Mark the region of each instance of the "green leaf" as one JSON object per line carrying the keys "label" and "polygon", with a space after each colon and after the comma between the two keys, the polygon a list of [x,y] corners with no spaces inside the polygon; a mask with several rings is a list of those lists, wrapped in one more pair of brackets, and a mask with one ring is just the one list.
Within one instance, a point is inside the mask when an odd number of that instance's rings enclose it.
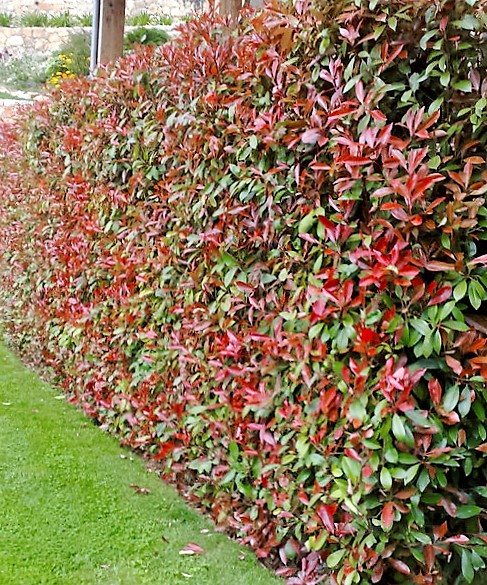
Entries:
{"label": "green leaf", "polygon": [[409,410],[405,412],[405,413],[408,418],[414,423],[419,426],[425,428],[430,428],[436,426],[427,419],[427,418],[418,411],[414,410]]}
{"label": "green leaf", "polygon": [[447,320],[442,323],[442,326],[445,328],[451,329],[451,330],[464,332],[469,330],[470,328],[466,323],[458,321],[451,320]]}
{"label": "green leaf", "polygon": [[308,233],[316,221],[316,217],[315,210],[314,210],[309,213],[303,218],[301,220],[299,223],[298,228],[298,233]]}
{"label": "green leaf", "polygon": [[326,563],[329,568],[333,568],[337,566],[340,562],[346,553],[346,549],[342,549],[337,551],[336,551],[328,556],[326,560]]}
{"label": "green leaf", "polygon": [[439,330],[436,330],[433,335],[432,343],[432,347],[434,351],[436,354],[440,354],[441,350],[442,343],[441,334]]}
{"label": "green leaf", "polygon": [[418,488],[421,492],[425,492],[424,491],[429,484],[430,482],[430,478],[427,470],[423,469],[420,474],[419,476],[416,484]]}
{"label": "green leaf", "polygon": [[443,87],[448,87],[448,84],[449,86],[451,76],[449,71],[445,71],[445,72],[441,74],[440,78],[440,82]]}
{"label": "green leaf", "polygon": [[462,550],[461,563],[462,575],[468,583],[472,582],[474,578],[474,572],[471,560],[470,552],[465,549]]}
{"label": "green leaf", "polygon": [[324,325],[323,323],[316,323],[316,324],[312,326],[309,330],[308,335],[310,339],[313,339],[319,337],[323,329]]}
{"label": "green leaf", "polygon": [[467,294],[467,290],[468,284],[466,280],[461,280],[455,287],[453,290],[453,298],[457,301],[461,300]]}
{"label": "green leaf", "polygon": [[[430,159],[428,163],[428,168],[436,170],[440,166],[441,162],[441,157],[438,155],[436,155]],[[430,114],[432,113],[436,110],[432,110],[433,111],[428,113]]]}
{"label": "green leaf", "polygon": [[[444,96],[440,96],[440,97],[434,100],[430,105],[428,109],[428,114],[430,115],[439,110],[443,104],[444,100]],[[438,168],[436,167],[431,167],[430,165],[430,168]]]}
{"label": "green leaf", "polygon": [[474,570],[478,570],[482,568],[485,568],[485,563],[484,561],[478,553],[473,549],[471,550],[470,550],[472,566],[473,566]]}
{"label": "green leaf", "polygon": [[355,460],[348,457],[342,457],[342,467],[345,474],[349,479],[355,482],[360,478],[362,467],[361,463]]}
{"label": "green leaf", "polygon": [[452,411],[457,406],[459,399],[460,394],[458,386],[454,385],[449,387],[445,393],[443,400],[443,409],[448,413]]}
{"label": "green leaf", "polygon": [[485,294],[485,290],[481,284],[477,280],[472,280],[468,286],[468,294],[469,300],[471,304],[474,309],[479,309],[483,300]]}
{"label": "green leaf", "polygon": [[383,467],[381,470],[380,475],[380,482],[382,486],[385,490],[390,490],[392,486],[392,478],[391,474],[387,468]]}
{"label": "green leaf", "polygon": [[398,459],[398,451],[392,447],[386,447],[384,451],[384,457],[387,462],[392,463],[397,463]]}
{"label": "green leaf", "polygon": [[380,25],[382,26],[375,27],[374,30],[374,40],[378,40],[384,31],[386,27],[386,25]]}
{"label": "green leaf", "polygon": [[410,321],[411,326],[424,336],[426,336],[431,335],[432,331],[430,327],[426,321],[422,319],[417,319],[415,318]]}
{"label": "green leaf", "polygon": [[449,316],[455,307],[456,303],[455,301],[450,301],[441,306],[441,307],[439,311],[438,318],[439,322],[444,320]]}
{"label": "green leaf", "polygon": [[418,463],[418,458],[415,456],[409,453],[400,453],[397,460],[402,464],[407,465],[413,465],[417,463]]}
{"label": "green leaf", "polygon": [[410,533],[413,538],[419,542],[425,545],[431,544],[431,537],[428,535],[419,531],[411,530]]}
{"label": "green leaf", "polygon": [[407,470],[403,481],[405,485],[411,482],[416,476],[420,468],[420,464],[418,464],[411,467]]}
{"label": "green leaf", "polygon": [[399,416],[399,415],[395,413],[392,419],[392,431],[397,440],[401,442],[405,442],[406,437],[406,433],[405,428],[403,421]]}
{"label": "green leaf", "polygon": [[224,281],[224,286],[227,287],[230,285],[233,280],[235,275],[238,270],[238,267],[234,267],[225,274]]}
{"label": "green leaf", "polygon": [[470,390],[467,386],[461,393],[460,401],[458,405],[458,411],[461,417],[465,417],[470,411],[472,402],[471,401],[471,395]]}
{"label": "green leaf", "polygon": [[[472,86],[470,81],[468,80],[460,80],[452,83],[452,87],[458,90],[463,92],[468,93],[472,91]],[[440,80],[441,82],[441,77]]]}
{"label": "green leaf", "polygon": [[477,516],[482,512],[482,508],[478,506],[474,505],[465,505],[457,507],[456,517],[461,519],[465,519]]}
{"label": "green leaf", "polygon": [[480,22],[471,14],[464,14],[461,20],[452,21],[452,25],[456,26],[465,30],[473,31],[474,30],[478,30],[480,27]]}
{"label": "green leaf", "polygon": [[439,31],[435,30],[431,30],[424,34],[421,38],[419,42],[420,49],[421,48],[424,52],[427,48],[427,45],[428,41],[434,37],[437,33]]}

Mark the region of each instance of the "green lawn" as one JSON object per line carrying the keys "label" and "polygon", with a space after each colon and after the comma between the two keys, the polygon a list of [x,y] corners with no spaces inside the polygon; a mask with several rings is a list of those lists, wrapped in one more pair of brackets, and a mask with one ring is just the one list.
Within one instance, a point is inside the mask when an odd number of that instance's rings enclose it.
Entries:
{"label": "green lawn", "polygon": [[[0,583],[7,585],[68,585],[72,584],[121,585],[277,585],[283,582],[264,569],[250,552],[215,531],[209,522],[187,507],[174,491],[145,470],[144,463],[119,447],[116,440],[106,435],[61,398],[35,375],[24,368],[12,354],[0,346]],[[196,543],[206,550],[204,554],[190,556],[178,554],[188,543]],[[150,490],[149,494],[136,493],[131,484]]]}

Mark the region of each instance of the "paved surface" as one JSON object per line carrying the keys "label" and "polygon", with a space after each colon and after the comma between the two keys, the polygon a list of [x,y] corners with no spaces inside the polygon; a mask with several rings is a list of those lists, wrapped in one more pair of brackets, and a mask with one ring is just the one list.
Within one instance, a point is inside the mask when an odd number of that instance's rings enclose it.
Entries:
{"label": "paved surface", "polygon": [[36,94],[14,90],[0,85],[0,94],[7,94],[12,97],[6,98],[0,98],[0,120],[7,120],[12,117],[17,107],[23,105],[30,103],[36,96]]}

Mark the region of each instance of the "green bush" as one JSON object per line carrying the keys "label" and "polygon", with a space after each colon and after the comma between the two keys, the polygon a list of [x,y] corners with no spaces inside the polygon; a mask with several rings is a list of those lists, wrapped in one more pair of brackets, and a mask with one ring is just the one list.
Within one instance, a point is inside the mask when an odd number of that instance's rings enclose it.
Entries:
{"label": "green bush", "polygon": [[487,558],[487,439],[486,232],[487,56],[485,42],[485,1],[343,0],[335,2],[273,6],[248,17],[232,32],[224,21],[204,16],[183,26],[176,42],[132,53],[94,80],[78,79],[0,133],[0,312],[10,339],[29,362],[53,372],[73,400],[131,446],[160,462],[165,477],[275,567],[290,585],[320,583],[457,585],[472,582]]}
{"label": "green bush", "polygon": [[161,45],[168,41],[168,35],[165,30],[154,28],[139,27],[131,31],[130,31],[125,34],[125,48],[127,49],[137,45],[147,45],[154,46]]}

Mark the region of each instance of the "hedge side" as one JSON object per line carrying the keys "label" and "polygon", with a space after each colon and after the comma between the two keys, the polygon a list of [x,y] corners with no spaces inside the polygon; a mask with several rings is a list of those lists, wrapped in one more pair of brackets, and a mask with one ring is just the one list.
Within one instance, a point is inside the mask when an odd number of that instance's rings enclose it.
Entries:
{"label": "hedge side", "polygon": [[258,14],[245,13],[236,32],[212,16],[185,24],[176,43],[129,56],[93,80],[75,80],[1,130],[0,279],[1,316],[10,340],[32,364],[54,373],[72,400],[129,444],[161,463],[167,478],[270,562],[277,563],[290,585],[319,583],[328,574],[332,584],[470,583],[487,556],[485,521],[487,510],[487,428],[486,225],[487,62],[485,1],[346,0],[291,6],[271,5]]}

